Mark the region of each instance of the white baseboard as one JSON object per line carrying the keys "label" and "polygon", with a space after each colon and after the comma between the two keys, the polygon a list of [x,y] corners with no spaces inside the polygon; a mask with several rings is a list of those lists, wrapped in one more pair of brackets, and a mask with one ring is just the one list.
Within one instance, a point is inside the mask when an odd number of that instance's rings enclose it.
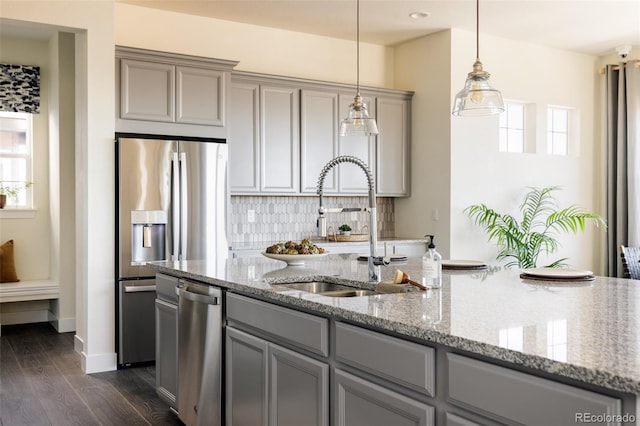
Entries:
{"label": "white baseboard", "polygon": [[111,353],[88,355],[83,351],[81,354],[81,366],[84,373],[89,374],[117,370],[117,356],[115,352]]}
{"label": "white baseboard", "polygon": [[77,353],[82,354],[84,351],[84,342],[76,333],[74,336],[74,349]]}
{"label": "white baseboard", "polygon": [[60,333],[72,332],[76,330],[75,318],[70,318],[58,319],[49,311],[49,323]]}
{"label": "white baseboard", "polygon": [[44,322],[49,322],[49,310],[35,310],[33,311],[2,312],[0,312],[0,324],[7,325],[22,324]]}

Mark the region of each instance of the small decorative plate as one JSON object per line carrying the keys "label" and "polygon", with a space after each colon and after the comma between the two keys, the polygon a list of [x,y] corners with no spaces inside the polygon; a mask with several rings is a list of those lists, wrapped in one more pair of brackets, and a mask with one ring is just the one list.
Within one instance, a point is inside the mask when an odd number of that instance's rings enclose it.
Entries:
{"label": "small decorative plate", "polygon": [[285,262],[290,266],[297,266],[304,265],[306,260],[318,260],[324,257],[330,253],[326,252],[321,254],[303,254],[293,255],[281,254],[277,254],[262,252],[261,254],[266,257],[273,259],[278,260]]}
{"label": "small decorative plate", "polygon": [[442,260],[442,265],[443,269],[466,269],[464,270],[470,269],[474,270],[481,269],[486,269],[487,265],[481,261],[471,260],[452,260],[446,259],[448,260]]}
{"label": "small decorative plate", "polygon": [[551,279],[571,279],[590,278],[594,275],[593,271],[570,268],[549,268],[542,267],[538,268],[521,269],[521,273],[527,276]]}

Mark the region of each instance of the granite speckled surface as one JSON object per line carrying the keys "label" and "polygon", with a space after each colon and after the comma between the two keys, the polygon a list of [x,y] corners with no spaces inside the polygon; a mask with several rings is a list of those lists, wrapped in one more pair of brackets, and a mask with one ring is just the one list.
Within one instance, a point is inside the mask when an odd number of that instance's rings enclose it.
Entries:
{"label": "granite speckled surface", "polygon": [[[541,371],[614,390],[640,395],[640,281],[599,277],[595,281],[580,283],[563,283],[522,280],[518,271],[491,267],[487,270],[474,272],[444,271],[442,289],[357,297],[335,298],[289,289],[281,283],[296,281],[324,280],[364,288],[373,288],[375,284],[367,282],[367,265],[352,254],[331,254],[319,260],[307,262],[303,267],[288,267],[285,263],[261,256],[217,261],[158,262],[153,265],[157,270],[201,281],[320,313],[412,337],[428,343],[433,342]],[[397,269],[401,269],[417,281],[422,281],[421,262],[419,258],[410,258],[407,262],[380,267],[382,281],[391,281]]]}
{"label": "granite speckled surface", "polygon": [[[346,247],[350,246],[365,247],[362,251],[366,252],[366,248],[369,243],[368,241],[350,242],[337,242],[329,241],[324,238],[319,238],[313,237],[309,239],[315,244],[320,245],[329,251],[334,247]],[[264,248],[276,243],[285,241],[279,240],[272,240],[274,241],[258,242],[230,242],[228,247],[232,250],[264,250]],[[426,243],[427,239],[423,238],[393,237],[395,238],[378,238],[378,244],[382,245],[386,242],[391,243]]]}

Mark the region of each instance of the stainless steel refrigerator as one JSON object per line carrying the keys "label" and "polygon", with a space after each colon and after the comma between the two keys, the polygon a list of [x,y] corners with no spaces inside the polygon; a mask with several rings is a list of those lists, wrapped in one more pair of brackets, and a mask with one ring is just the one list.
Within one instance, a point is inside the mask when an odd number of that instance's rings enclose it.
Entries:
{"label": "stainless steel refrigerator", "polygon": [[227,168],[228,150],[224,140],[190,140],[122,135],[117,135],[116,140],[116,234],[117,332],[118,364],[122,365],[155,360],[155,285],[154,272],[145,262],[160,260],[192,260],[205,259],[215,264],[227,257],[228,247],[226,232],[228,197]]}

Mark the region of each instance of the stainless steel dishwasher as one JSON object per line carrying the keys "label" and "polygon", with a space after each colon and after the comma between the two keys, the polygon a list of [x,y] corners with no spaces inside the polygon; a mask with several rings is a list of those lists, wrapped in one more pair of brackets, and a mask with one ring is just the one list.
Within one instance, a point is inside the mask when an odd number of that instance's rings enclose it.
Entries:
{"label": "stainless steel dishwasher", "polygon": [[221,425],[221,372],[222,328],[222,292],[220,288],[182,279],[178,283],[179,302],[178,316],[178,410],[180,419],[188,426],[197,425]]}

